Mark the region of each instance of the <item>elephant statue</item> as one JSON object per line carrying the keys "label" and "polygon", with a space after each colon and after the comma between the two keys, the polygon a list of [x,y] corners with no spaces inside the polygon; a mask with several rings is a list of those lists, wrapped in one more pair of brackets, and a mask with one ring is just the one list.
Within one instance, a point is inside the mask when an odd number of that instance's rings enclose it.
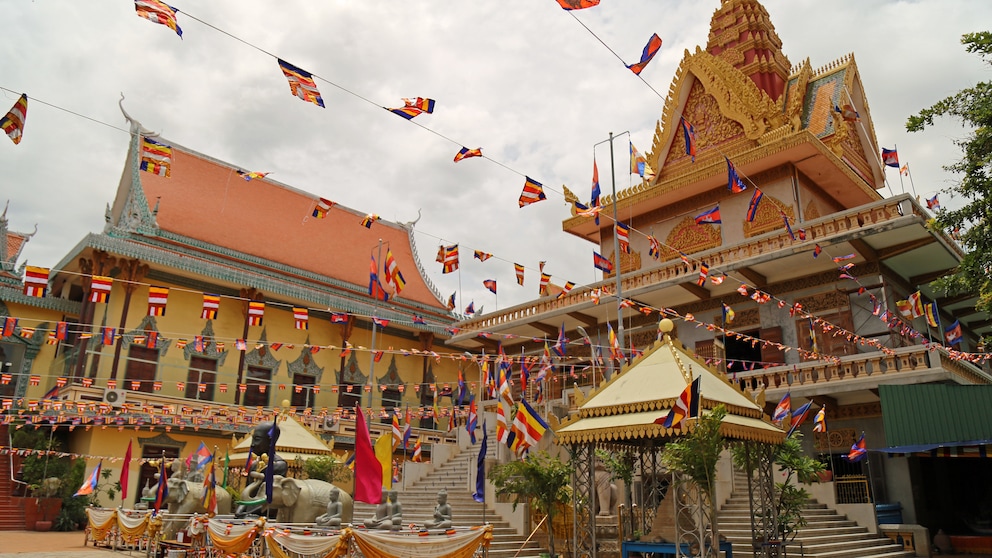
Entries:
{"label": "elephant statue", "polygon": [[273,499],[269,507],[278,510],[277,521],[285,523],[315,523],[317,517],[325,514],[330,501],[332,490],[338,490],[338,501],[342,504],[340,519],[341,524],[347,524],[352,522],[353,512],[353,501],[351,496],[346,492],[325,481],[313,479],[297,479],[289,477],[276,476],[273,485]]}
{"label": "elephant statue", "polygon": [[[168,505],[169,513],[176,514],[206,513],[206,509],[202,506],[203,488],[202,483],[179,479],[171,478],[167,480],[168,494],[165,501]],[[227,490],[218,486],[216,492],[218,515],[226,515],[231,513],[231,497]]]}
{"label": "elephant statue", "polygon": [[615,515],[618,504],[618,490],[616,484],[612,482],[611,475],[601,463],[597,461],[594,472],[594,477],[596,488],[597,515],[602,516],[608,516]]}

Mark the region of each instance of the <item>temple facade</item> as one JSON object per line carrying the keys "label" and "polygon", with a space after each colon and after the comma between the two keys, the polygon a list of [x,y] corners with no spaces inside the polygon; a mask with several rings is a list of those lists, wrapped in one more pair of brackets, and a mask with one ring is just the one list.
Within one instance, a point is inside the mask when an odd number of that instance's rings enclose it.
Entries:
{"label": "temple facade", "polygon": [[[271,418],[273,410],[292,414],[319,432],[335,436],[342,456],[353,438],[353,415],[356,403],[370,413],[375,432],[389,432],[395,412],[414,429],[410,445],[423,434],[426,448],[445,437],[452,400],[434,396],[450,393],[462,363],[434,352],[437,340],[455,320],[423,269],[412,238],[415,222],[397,223],[366,215],[262,176],[247,180],[242,169],[157,137],[153,140],[172,147],[169,175],[142,171],[145,131],[133,120],[131,141],[118,189],[107,207],[103,231],[83,237],[51,271],[44,297],[28,296],[23,285],[24,267],[13,268],[29,235],[8,231],[6,213],[0,219],[7,250],[0,276],[0,319],[9,326],[0,342],[4,365],[0,397],[10,419],[17,411],[70,427],[68,452],[91,456],[120,456],[133,439],[135,457],[186,456],[203,440],[224,454],[234,434],[243,434],[255,421]],[[136,496],[155,470],[145,465],[128,494]],[[398,269],[404,281],[386,280],[387,270]],[[435,422],[432,409],[443,409],[444,419]]]}
{"label": "temple facade", "polygon": [[[527,339],[534,335],[555,336],[562,325],[571,344],[556,379],[551,410],[561,416],[575,411],[574,389],[597,387],[614,373],[609,328],[617,337],[618,348],[632,361],[658,338],[657,323],[662,315],[675,319],[677,339],[703,363],[718,370],[770,412],[787,393],[793,410],[812,400],[813,412],[802,429],[809,451],[825,460],[836,477],[852,479],[866,501],[902,503],[905,523],[917,522],[922,495],[911,490],[912,460],[907,456],[850,463],[843,458],[863,433],[869,448],[888,448],[879,385],[929,383],[988,385],[992,380],[986,360],[975,357],[982,336],[992,325],[987,315],[975,311],[976,292],[949,296],[934,291],[928,283],[954,270],[964,253],[949,233],[928,229],[929,212],[909,195],[883,197],[885,169],[855,57],[849,54],[821,67],[788,61],[766,9],[756,0],[723,0],[713,15],[706,47],[686,52],[672,82],[647,160],[655,174],[634,187],[603,198],[599,221],[580,206],[563,223],[564,232],[589,240],[590,250],[608,257],[620,277],[604,272],[603,281],[465,321],[449,342],[470,350],[490,349],[494,339]],[[505,352],[535,354],[541,350],[533,342],[504,343]],[[812,433],[812,416],[821,405],[826,411],[827,433]],[[949,341],[945,329],[959,324],[961,336]],[[925,307],[931,303],[931,318],[937,326],[928,326]],[[616,240],[614,214],[623,229]],[[570,201],[587,202],[569,192]]]}

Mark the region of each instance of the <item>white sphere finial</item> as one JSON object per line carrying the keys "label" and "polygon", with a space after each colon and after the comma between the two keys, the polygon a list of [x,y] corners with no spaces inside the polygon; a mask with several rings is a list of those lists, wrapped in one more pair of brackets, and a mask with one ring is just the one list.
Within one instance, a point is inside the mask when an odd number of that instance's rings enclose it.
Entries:
{"label": "white sphere finial", "polygon": [[659,323],[658,328],[660,332],[667,334],[671,332],[674,328],[674,323],[671,319],[667,318],[663,318]]}

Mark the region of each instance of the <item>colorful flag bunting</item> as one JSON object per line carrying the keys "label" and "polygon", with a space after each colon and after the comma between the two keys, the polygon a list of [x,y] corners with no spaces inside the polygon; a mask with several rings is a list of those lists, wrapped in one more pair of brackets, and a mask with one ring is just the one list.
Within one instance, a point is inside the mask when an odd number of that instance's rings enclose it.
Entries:
{"label": "colorful flag bunting", "polygon": [[523,265],[521,264],[514,263],[515,274],[518,285],[523,286],[524,284],[524,273],[525,269]]}
{"label": "colorful flag bunting", "polygon": [[475,157],[483,157],[482,153],[481,148],[470,149],[466,147],[462,147],[459,151],[454,158],[454,162],[458,162],[465,159]]}
{"label": "colorful flag bunting", "polygon": [[497,292],[497,283],[495,279],[487,279],[483,281],[483,285],[494,294],[498,293]]}
{"label": "colorful flag bunting", "polygon": [[381,218],[376,214],[368,214],[361,220],[360,224],[369,230],[373,224]]}
{"label": "colorful flag bunting", "polygon": [[442,247],[443,253],[442,251],[443,274],[450,273],[459,269],[459,247],[456,243],[456,245]]}
{"label": "colorful flag bunting", "polygon": [[728,189],[733,193],[739,193],[745,191],[747,187],[737,174],[734,164],[727,158],[725,158],[728,170]]}
{"label": "colorful flag bunting", "polygon": [[15,145],[20,143],[23,136],[27,110],[28,98],[26,94],[22,94],[12,107],[0,121],[0,126]]}
{"label": "colorful flag bunting", "polygon": [[159,0],[135,0],[135,9],[137,15],[150,21],[164,25],[176,32],[178,36],[182,37],[182,31],[177,22],[177,14],[179,10]]}
{"label": "colorful flag bunting", "polygon": [[630,226],[621,222],[617,222],[615,228],[620,251],[628,254],[630,253],[629,234]]}
{"label": "colorful flag bunting", "polygon": [[295,329],[302,330],[308,330],[309,313],[307,308],[294,307],[293,309],[294,321]]}
{"label": "colorful flag bunting", "polygon": [[322,108],[325,106],[311,73],[305,71],[281,59],[278,59],[279,66],[288,81],[292,94],[300,99],[314,104]]}
{"label": "colorful flag bunting", "polygon": [[23,292],[26,296],[37,297],[41,298],[45,296],[47,289],[50,274],[50,270],[46,268],[31,266],[26,266],[23,284]]}
{"label": "colorful flag bunting", "polygon": [[545,296],[550,293],[548,293],[548,288],[550,281],[551,275],[542,272],[541,275],[539,287],[539,296]]}
{"label": "colorful flag bunting", "polygon": [[329,211],[337,203],[323,198],[319,198],[315,203],[312,213],[312,216],[319,219],[322,219],[326,217]]}
{"label": "colorful flag bunting", "polygon": [[391,112],[408,120],[409,120],[421,114],[425,113],[429,114],[433,112],[435,105],[435,101],[428,98],[417,97],[415,98],[403,98],[404,106],[399,108],[391,109],[386,109]]}
{"label": "colorful flag bunting", "polygon": [[525,177],[525,184],[518,200],[519,207],[523,207],[546,199],[542,184],[534,180],[529,177]]}
{"label": "colorful flag bunting", "polygon": [[265,306],[264,301],[249,301],[248,310],[248,326],[261,326],[263,322]]}
{"label": "colorful flag bunting", "polygon": [[657,53],[662,45],[662,41],[659,36],[655,33],[651,37],[643,49],[639,62],[627,66],[627,68],[638,76],[641,72]]}
{"label": "colorful flag bunting", "polygon": [[707,211],[696,216],[695,221],[697,225],[706,223],[713,224],[722,224],[719,204],[717,206]]}
{"label": "colorful flag bunting", "polygon": [[613,273],[613,264],[609,259],[594,251],[593,254],[594,267],[608,274]]}
{"label": "colorful flag bunting", "polygon": [[747,222],[753,222],[756,216],[760,202],[762,201],[763,194],[759,188],[755,188],[747,209],[746,218]]}
{"label": "colorful flag bunting", "polygon": [[630,141],[629,145],[630,149],[630,158],[631,174],[637,174],[643,179],[649,180],[654,178],[654,171],[648,163],[646,158],[636,149],[634,145]]}
{"label": "colorful flag bunting", "polygon": [[148,303],[148,316],[165,316],[169,292],[169,288],[165,287],[151,286],[149,288]]}
{"label": "colorful flag bunting", "polygon": [[91,281],[90,295],[89,299],[91,303],[106,303],[108,302],[113,282],[113,278],[102,276],[92,276]]}
{"label": "colorful flag bunting", "polygon": [[144,171],[167,178],[171,176],[172,152],[172,147],[142,135],[142,139],[140,170]]}
{"label": "colorful flag bunting", "polygon": [[243,178],[246,182],[255,179],[261,179],[267,176],[268,172],[263,172],[245,171],[237,168],[236,173]]}
{"label": "colorful flag bunting", "polygon": [[201,313],[201,319],[207,319],[211,320],[216,319],[219,309],[220,296],[209,294],[203,294],[202,308]]}
{"label": "colorful flag bunting", "polygon": [[474,259],[479,259],[482,263],[492,257],[492,254],[484,252],[480,250],[474,250]]}

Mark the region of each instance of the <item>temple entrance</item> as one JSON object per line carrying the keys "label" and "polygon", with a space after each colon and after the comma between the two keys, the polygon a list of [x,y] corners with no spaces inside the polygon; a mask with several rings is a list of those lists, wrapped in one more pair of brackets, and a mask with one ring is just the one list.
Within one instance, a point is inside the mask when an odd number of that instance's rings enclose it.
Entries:
{"label": "temple entrance", "polygon": [[759,330],[740,332],[747,337],[741,338],[734,336],[728,336],[724,339],[726,360],[726,371],[729,374],[751,370],[762,367],[762,355],[761,344],[757,343],[752,344],[750,337],[759,338]]}

